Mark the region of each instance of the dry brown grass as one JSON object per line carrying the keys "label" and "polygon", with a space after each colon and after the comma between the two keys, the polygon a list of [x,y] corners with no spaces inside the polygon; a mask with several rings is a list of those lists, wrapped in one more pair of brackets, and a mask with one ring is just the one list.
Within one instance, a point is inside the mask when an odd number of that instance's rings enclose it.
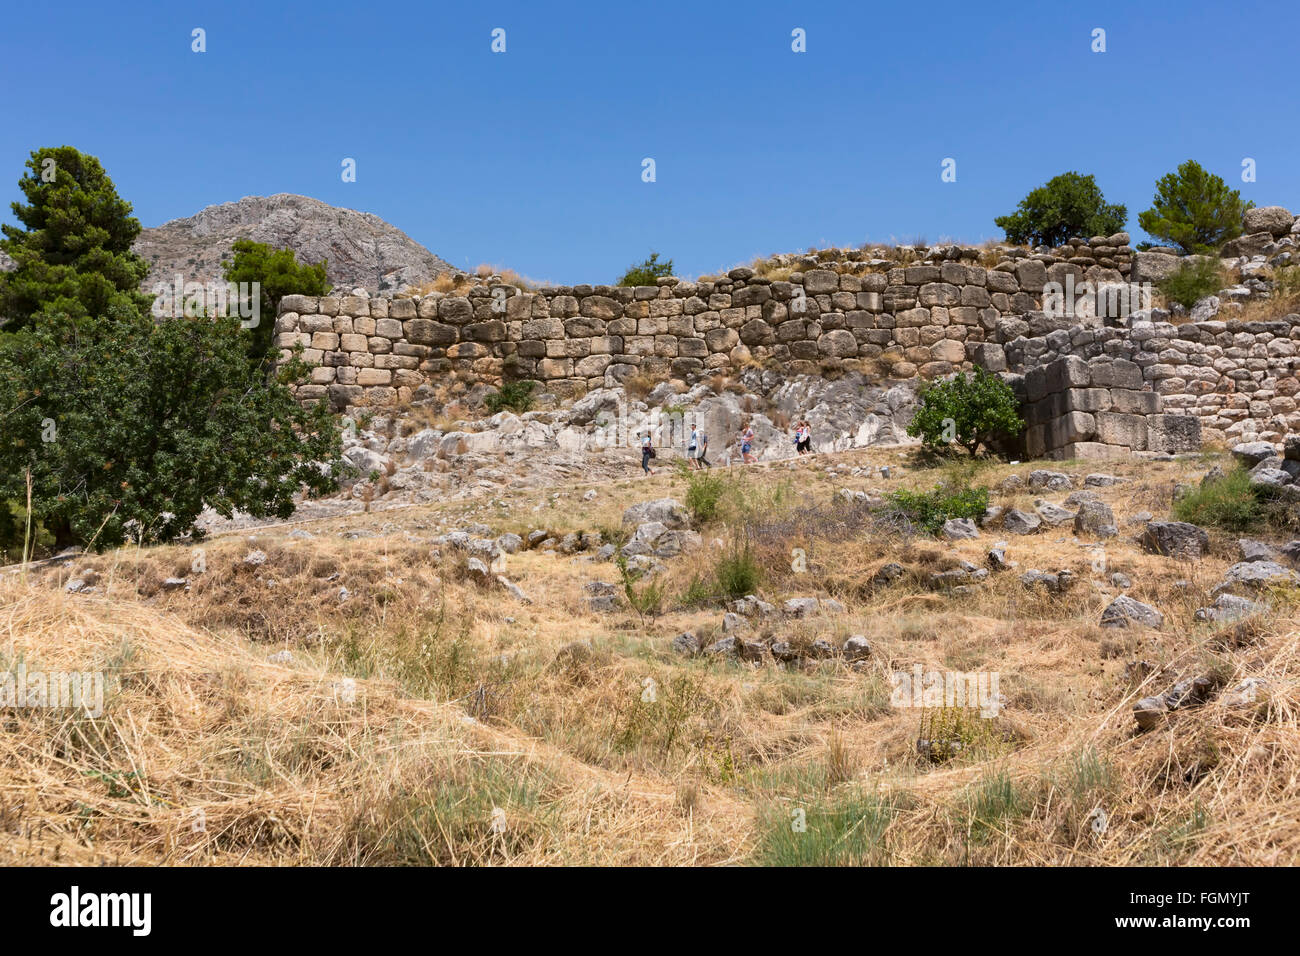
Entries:
{"label": "dry brown grass", "polygon": [[[11,838],[0,850],[4,862],[553,864],[797,862],[917,864],[1292,864],[1300,854],[1300,740],[1295,699],[1300,603],[1278,595],[1274,611],[1245,628],[1199,625],[1192,614],[1232,558],[1227,541],[1193,565],[1145,554],[1131,542],[1133,512],[1166,508],[1170,486],[1201,474],[1210,462],[1057,464],[1060,471],[1126,473],[1133,482],[1100,491],[1114,506],[1122,535],[1106,544],[1102,570],[1091,542],[1075,542],[1066,528],[1009,540],[1008,557],[1020,563],[961,599],[929,588],[928,575],[967,560],[980,566],[998,531],[961,543],[909,538],[831,503],[837,488],[929,488],[937,472],[881,448],[736,470],[739,492],[703,534],[704,548],[669,562],[662,614],[591,611],[583,585],[619,579],[613,566],[534,551],[508,557],[506,572],[532,599],[526,605],[469,577],[462,557],[434,558],[427,537],[470,521],[489,520],[496,532],[613,530],[628,503],[685,492],[675,475],[603,485],[595,502],[580,503],[585,486],[524,492],[488,518],[474,501],[304,524],[316,538],[288,538],[286,529],[204,543],[204,574],[194,574],[191,548],[126,549],[79,562],[100,572],[99,594],[66,595],[69,566],[0,579],[0,648],[46,669],[104,669],[113,682],[102,718],[51,710],[2,711],[6,731],[0,743],[0,815]],[[873,655],[859,666],[834,659],[784,667],[678,657],[667,645],[686,629],[710,641],[721,637],[719,604],[685,598],[693,580],[709,578],[724,540],[746,523],[763,576],[759,592],[773,604],[795,595],[835,596],[844,613],[761,623],[756,631],[797,645],[867,635]],[[890,705],[888,676],[913,668],[999,672],[1007,707],[993,722]],[[1265,710],[1231,710],[1220,697],[1145,734],[1134,733],[1131,703],[1195,673],[1228,685],[1245,676],[1269,678],[1280,689]],[[1097,626],[1117,569],[1134,578],[1133,596],[1161,608],[1164,629],[1108,631]],[[916,736],[937,720],[970,746],[956,758],[935,764],[917,755]],[[1065,595],[1025,590],[1020,571],[1071,567],[1078,580]],[[873,573],[890,560],[908,569],[892,587],[871,587]],[[983,468],[974,479],[993,487],[1030,464]],[[894,465],[891,480],[845,477],[848,466]],[[811,826],[798,840],[789,837],[789,810],[806,808]],[[836,829],[835,820],[872,827],[869,847]],[[189,591],[161,590],[173,574],[190,578]],[[994,494],[995,504],[1032,501],[1034,494]],[[254,546],[268,555],[256,569],[242,562]],[[806,552],[807,572],[792,567],[792,548]],[[1090,824],[1099,807],[1109,822],[1099,835]],[[504,830],[493,832],[493,808],[504,810]],[[293,661],[274,664],[267,655],[289,649]],[[340,693],[345,678],[355,681],[355,701]]]}

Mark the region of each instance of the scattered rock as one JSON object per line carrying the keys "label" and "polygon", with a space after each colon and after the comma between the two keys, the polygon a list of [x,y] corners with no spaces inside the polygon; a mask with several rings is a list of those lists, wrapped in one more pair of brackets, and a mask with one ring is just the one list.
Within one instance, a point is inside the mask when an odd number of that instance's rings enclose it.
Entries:
{"label": "scattered rock", "polygon": [[817,613],[819,609],[819,602],[817,598],[809,597],[800,597],[787,600],[783,603],[782,610],[788,616],[799,618],[809,617]]}
{"label": "scattered rock", "polygon": [[495,546],[502,552],[509,554],[514,554],[519,552],[523,546],[523,541],[518,534],[507,533],[495,538]]}
{"label": "scattered rock", "polygon": [[1209,551],[1209,536],[1205,530],[1190,523],[1174,521],[1169,522],[1153,521],[1147,524],[1142,537],[1142,547],[1148,552],[1188,560],[1199,559]]}
{"label": "scattered rock", "polygon": [[701,650],[701,641],[693,632],[684,632],[673,638],[670,647],[676,653],[685,656],[694,656],[699,654]]}
{"label": "scattered rock", "polygon": [[966,518],[956,518],[945,521],[941,533],[950,540],[973,539],[980,537],[979,531],[973,520]]}
{"label": "scattered rock", "polygon": [[1098,500],[1082,502],[1074,520],[1074,530],[1077,535],[1087,534],[1095,537],[1106,538],[1113,537],[1118,533],[1113,512],[1107,504]]}
{"label": "scattered rock", "polygon": [[522,589],[518,585],[499,573],[496,577],[497,582],[520,603],[527,604],[532,604],[531,600]]}
{"label": "scattered rock", "polygon": [[1156,609],[1125,595],[1120,595],[1103,612],[1099,623],[1104,627],[1127,627],[1132,623],[1159,630],[1163,625],[1163,615]]}
{"label": "scattered rock", "polygon": [[1194,614],[1195,620],[1202,622],[1229,623],[1239,621],[1258,613],[1268,610],[1267,605],[1228,593],[1220,593],[1211,606],[1197,609]]}
{"label": "scattered rock", "polygon": [[722,628],[724,634],[736,632],[747,631],[750,629],[750,624],[746,618],[734,612],[726,612],[723,617]]}
{"label": "scattered rock", "polygon": [[1235,593],[1241,591],[1259,591],[1274,587],[1300,586],[1300,575],[1272,561],[1243,562],[1232,565],[1225,573],[1224,579],[1211,591],[1216,595],[1223,593]]}
{"label": "scattered rock", "polygon": [[1208,700],[1214,689],[1214,683],[1207,677],[1197,677],[1178,682],[1164,695],[1147,697],[1140,700],[1134,705],[1134,717],[1141,731],[1151,730],[1160,724],[1165,716],[1175,710],[1200,706]]}
{"label": "scattered rock", "polygon": [[1007,511],[1003,518],[1002,528],[1010,534],[1025,535],[1034,534],[1042,528],[1043,520],[1037,515],[1014,508]]}
{"label": "scattered rock", "polygon": [[1276,688],[1274,683],[1266,678],[1247,677],[1223,693],[1221,699],[1225,706],[1231,709],[1248,709],[1265,710]]}
{"label": "scattered rock", "polygon": [[254,567],[263,565],[267,560],[267,555],[262,550],[252,550],[243,558],[243,564],[247,566]]}
{"label": "scattered rock", "polygon": [[622,517],[622,524],[636,526],[652,522],[656,522],[670,530],[680,530],[689,528],[690,522],[689,513],[681,503],[670,497],[641,503],[632,506],[625,510]]}
{"label": "scattered rock", "polygon": [[879,588],[891,585],[905,574],[905,568],[897,562],[890,562],[881,567],[872,577],[872,585]]}
{"label": "scattered rock", "polygon": [[1278,552],[1266,543],[1250,539],[1239,539],[1237,543],[1241,561],[1245,562],[1268,561],[1274,561],[1278,556]]}
{"label": "scattered rock", "polygon": [[1074,519],[1075,514],[1052,503],[1040,499],[1035,501],[1035,510],[1042,520],[1051,527],[1057,527]]}
{"label": "scattered rock", "polygon": [[866,659],[870,656],[871,650],[867,638],[863,635],[853,635],[844,642],[842,651],[846,661],[852,662]]}
{"label": "scattered rock", "polygon": [[1066,490],[1073,486],[1073,479],[1069,474],[1040,469],[1034,471],[1029,475],[1028,484],[1031,489],[1044,489],[1054,491]]}
{"label": "scattered rock", "polygon": [[187,578],[181,577],[167,577],[162,584],[163,591],[171,591],[182,590],[188,586],[188,582]]}
{"label": "scattered rock", "polygon": [[1062,593],[1072,585],[1074,578],[1073,573],[1067,569],[1063,569],[1055,573],[1051,573],[1038,570],[1030,570],[1021,575],[1021,582],[1027,588],[1040,587],[1051,593]]}

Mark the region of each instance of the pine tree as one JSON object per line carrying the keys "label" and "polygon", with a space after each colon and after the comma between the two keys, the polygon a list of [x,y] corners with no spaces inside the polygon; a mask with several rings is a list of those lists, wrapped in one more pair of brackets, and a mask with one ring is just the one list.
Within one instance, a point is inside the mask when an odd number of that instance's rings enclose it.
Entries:
{"label": "pine tree", "polygon": [[1224,243],[1239,236],[1242,231],[1245,210],[1253,207],[1253,202],[1243,202],[1238,190],[1230,190],[1223,178],[1210,173],[1192,159],[1179,166],[1176,173],[1167,174],[1158,181],[1152,208],[1139,214],[1139,224],[1148,234],[1175,244],[1189,254],[1212,252]]}
{"label": "pine tree", "polygon": [[106,316],[112,309],[145,310],[152,299],[139,290],[148,272],[148,264],[130,249],[140,230],[140,223],[131,214],[132,206],[121,198],[98,160],[69,146],[41,148],[32,153],[18,186],[29,202],[12,204],[12,211],[25,228],[4,224],[0,247],[17,263],[14,271],[0,274],[0,317],[6,320],[2,330],[10,332],[35,325],[39,314],[65,314],[73,318]]}

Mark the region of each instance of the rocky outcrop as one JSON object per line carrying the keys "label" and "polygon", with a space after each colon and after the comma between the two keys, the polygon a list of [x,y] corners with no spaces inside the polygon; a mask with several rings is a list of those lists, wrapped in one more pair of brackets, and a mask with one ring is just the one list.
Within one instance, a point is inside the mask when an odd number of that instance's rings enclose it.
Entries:
{"label": "rocky outcrop", "polygon": [[333,206],[308,197],[284,193],[266,197],[246,197],[238,201],[207,207],[195,215],[143,230],[132,248],[151,265],[146,291],[157,281],[171,281],[178,272],[188,281],[205,282],[222,278],[222,264],[236,239],[247,239],[294,251],[300,261],[313,263],[328,259],[327,276],[334,287],[347,292],[358,286],[373,294],[392,292],[430,279],[453,268],[395,227],[372,214]]}

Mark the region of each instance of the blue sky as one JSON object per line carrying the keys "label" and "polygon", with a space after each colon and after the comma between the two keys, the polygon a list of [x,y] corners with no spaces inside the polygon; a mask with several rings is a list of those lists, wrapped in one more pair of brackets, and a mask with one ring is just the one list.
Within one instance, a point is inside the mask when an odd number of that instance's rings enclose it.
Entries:
{"label": "blue sky", "polygon": [[[1109,201],[1127,204],[1134,239],[1158,177],[1193,157],[1257,202],[1300,210],[1300,129],[1290,97],[1300,13],[1295,3],[928,3],[615,3],[223,2],[7,4],[0,44],[0,88],[6,90],[0,136],[0,190],[6,222],[28,152],[40,146],[70,144],[99,157],[146,227],[244,196],[291,192],[378,214],[453,264],[468,268],[485,261],[558,283],[609,282],[654,248],[687,277],[811,245],[1001,237],[992,220],[1049,177],[1071,169],[1095,174]],[[491,53],[491,30],[506,29],[506,53]],[[191,30],[206,30],[207,53],[191,52]],[[806,30],[807,53],[791,52],[791,30]],[[343,158],[356,159],[357,182],[341,182]],[[941,182],[943,159],[956,159],[957,182]],[[1106,53],[1091,52],[1093,29],[1106,30]],[[1257,182],[1240,181],[1245,157],[1256,161]],[[656,160],[656,183],[640,178],[645,157]]]}

